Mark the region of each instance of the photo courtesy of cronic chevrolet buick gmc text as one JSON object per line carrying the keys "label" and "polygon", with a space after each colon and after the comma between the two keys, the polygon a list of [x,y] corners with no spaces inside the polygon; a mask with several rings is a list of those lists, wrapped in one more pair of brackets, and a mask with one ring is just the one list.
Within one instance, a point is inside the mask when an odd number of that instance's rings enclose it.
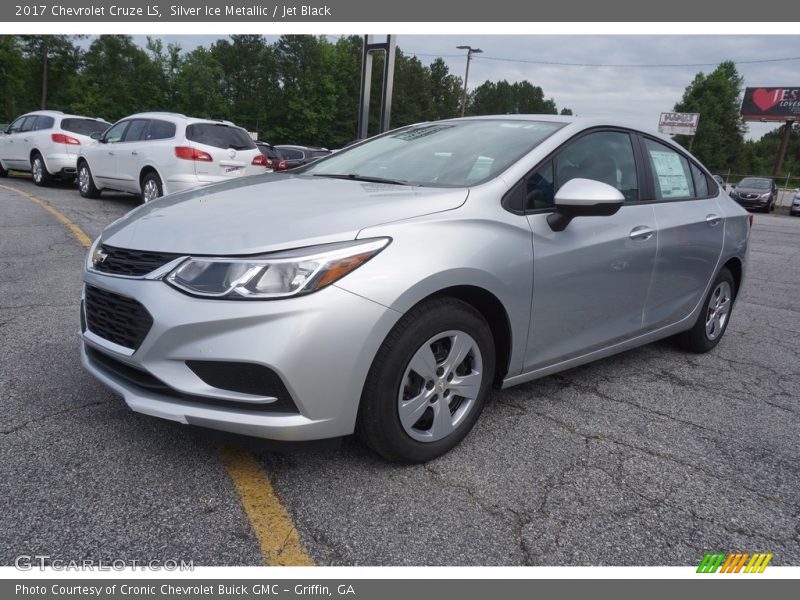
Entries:
{"label": "photo courtesy of cronic chevrolet buick gmc text", "polygon": [[121,119],[101,135],[97,135],[95,143],[82,148],[78,160],[78,185],[81,195],[88,198],[98,198],[103,190],[115,190],[139,195],[147,202],[166,194],[242,176],[263,173],[266,160],[246,131],[229,122],[192,118],[173,113],[140,113]]}
{"label": "photo courtesy of cronic chevrolet buick gmc text", "polygon": [[81,316],[82,362],[91,373],[123,396],[130,409],[173,421],[277,440],[308,440],[344,436],[354,432],[384,458],[406,462],[427,461],[448,451],[470,432],[493,388],[519,384],[670,336],[692,353],[710,351],[724,335],[744,273],[752,217],[719,189],[711,174],[690,155],[667,138],[606,121],[553,116],[515,115],[447,120],[404,127],[354,145],[295,171],[242,178],[169,196],[141,206],[107,228],[90,248],[85,267]]}
{"label": "photo courtesy of cronic chevrolet buick gmc text", "polygon": [[0,136],[0,177],[6,177],[9,170],[31,172],[34,183],[39,186],[47,186],[56,178],[72,181],[76,175],[76,161],[81,148],[94,142],[90,136],[104,131],[110,124],[101,119],[67,114],[57,111],[46,111],[42,110],[26,114],[13,121]]}

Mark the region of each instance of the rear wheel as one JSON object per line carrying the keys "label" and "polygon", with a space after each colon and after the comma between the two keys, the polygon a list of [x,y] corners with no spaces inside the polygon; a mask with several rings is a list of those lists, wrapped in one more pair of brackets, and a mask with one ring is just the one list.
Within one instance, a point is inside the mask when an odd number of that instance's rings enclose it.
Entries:
{"label": "rear wheel", "polygon": [[0,164],[0,178],[4,178],[8,177],[8,170],[3,167],[1,162]]}
{"label": "rear wheel", "polygon": [[377,354],[369,373],[362,397],[357,432],[359,436],[369,447],[388,460],[407,463],[425,462],[444,454],[463,440],[475,424],[490,392],[495,366],[495,352],[491,330],[482,315],[471,306],[457,299],[443,298],[422,304],[405,315],[390,332]]}
{"label": "rear wheel", "polygon": [[95,186],[90,169],[87,162],[83,161],[78,165],[78,171],[77,175],[79,192],[81,196],[86,198],[95,199],[100,197],[101,191]]}
{"label": "rear wheel", "polygon": [[33,182],[38,186],[49,186],[52,182],[53,178],[47,169],[44,161],[42,157],[39,153],[35,153],[31,160],[31,170]]}
{"label": "rear wheel", "polygon": [[704,307],[692,329],[676,337],[676,341],[686,350],[697,353],[704,353],[714,348],[720,341],[726,330],[729,323],[735,295],[735,285],[732,273],[725,267],[720,272],[713,284],[710,291],[705,300]]}
{"label": "rear wheel", "polygon": [[142,200],[146,203],[156,199],[163,195],[163,190],[162,183],[159,176],[154,172],[150,171],[145,175],[142,181]]}

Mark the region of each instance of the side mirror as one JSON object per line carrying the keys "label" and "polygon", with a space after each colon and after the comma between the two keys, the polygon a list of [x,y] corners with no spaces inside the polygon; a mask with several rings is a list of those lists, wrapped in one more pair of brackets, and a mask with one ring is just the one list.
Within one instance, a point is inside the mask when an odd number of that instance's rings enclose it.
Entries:
{"label": "side mirror", "polygon": [[547,216],[547,221],[553,231],[563,231],[573,218],[587,216],[609,216],[615,214],[623,204],[625,199],[622,193],[617,189],[607,184],[595,180],[576,178],[567,182],[559,189],[554,198],[556,211]]}
{"label": "side mirror", "polygon": [[102,136],[102,133],[100,132],[94,132],[90,134],[90,138],[94,140],[101,140]]}

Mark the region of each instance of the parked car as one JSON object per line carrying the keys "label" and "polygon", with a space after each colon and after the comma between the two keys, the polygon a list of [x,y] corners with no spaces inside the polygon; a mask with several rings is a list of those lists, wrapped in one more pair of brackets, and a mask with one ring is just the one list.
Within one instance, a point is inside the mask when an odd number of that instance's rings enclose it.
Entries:
{"label": "parked car", "polygon": [[719,175],[713,175],[713,178],[719,186],[723,191],[727,191],[727,185],[724,178]]}
{"label": "parked car", "polygon": [[79,151],[83,147],[92,142],[91,135],[105,130],[111,124],[101,119],[69,114],[58,111],[35,111],[19,117],[4,129],[5,135],[0,136],[0,177],[6,177],[9,170],[31,172],[34,183],[40,186],[49,185],[55,178],[64,179],[73,179],[76,174],[76,163]]}
{"label": "parked car", "polygon": [[261,153],[266,157],[266,167],[268,171],[282,171],[288,169],[288,164],[281,153],[276,147],[261,141],[257,141],[256,145]]}
{"label": "parked car", "polygon": [[789,211],[790,216],[796,216],[800,215],[800,189],[795,189],[792,204],[790,208],[790,213]]}
{"label": "parked car", "polygon": [[91,145],[82,147],[77,161],[79,190],[83,197],[98,198],[103,190],[113,190],[140,195],[147,202],[166,194],[242,176],[263,173],[266,160],[246,131],[230,122],[194,118],[174,113],[152,112],[132,115],[117,122],[106,131]]}
{"label": "parked car", "polygon": [[721,192],[706,169],[671,139],[610,122],[562,116],[508,115],[421,123],[392,131],[296,170],[291,178],[270,176],[231,181],[174,195],[140,207],[108,227],[92,245],[85,265],[81,320],[83,366],[122,396],[132,410],[180,422],[278,440],[304,440],[345,436],[356,430],[369,446],[388,459],[406,462],[427,461],[453,448],[473,428],[492,388],[517,385],[672,335],[689,352],[708,352],[722,340],[743,278],[752,216]]}
{"label": "parked car", "polygon": [[276,147],[281,153],[287,162],[288,168],[295,168],[309,163],[331,154],[332,152],[326,148],[316,147],[310,147],[294,145],[277,145]]}
{"label": "parked car", "polygon": [[774,210],[778,195],[778,189],[774,180],[770,178],[760,177],[746,177],[740,181],[738,185],[730,191],[730,196],[743,207],[750,210],[761,210],[765,212],[770,212]]}

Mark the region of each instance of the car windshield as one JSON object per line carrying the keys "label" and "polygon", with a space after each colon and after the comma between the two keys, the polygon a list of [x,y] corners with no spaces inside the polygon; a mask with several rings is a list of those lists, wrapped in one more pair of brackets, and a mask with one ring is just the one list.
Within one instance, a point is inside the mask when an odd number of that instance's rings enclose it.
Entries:
{"label": "car windshield", "polygon": [[326,157],[304,169],[303,172],[311,175],[440,187],[462,187],[482,183],[496,176],[563,126],[563,123],[530,120],[472,119],[470,120],[435,122],[411,126],[386,134]]}
{"label": "car windshield", "polygon": [[740,182],[739,187],[743,188],[760,189],[770,189],[771,185],[771,181],[769,179],[755,178],[745,178]]}
{"label": "car windshield", "polygon": [[233,127],[220,123],[195,123],[186,127],[186,136],[188,140],[215,147],[226,149],[231,148],[235,150],[247,150],[256,148],[255,143],[245,131],[237,127]]}

